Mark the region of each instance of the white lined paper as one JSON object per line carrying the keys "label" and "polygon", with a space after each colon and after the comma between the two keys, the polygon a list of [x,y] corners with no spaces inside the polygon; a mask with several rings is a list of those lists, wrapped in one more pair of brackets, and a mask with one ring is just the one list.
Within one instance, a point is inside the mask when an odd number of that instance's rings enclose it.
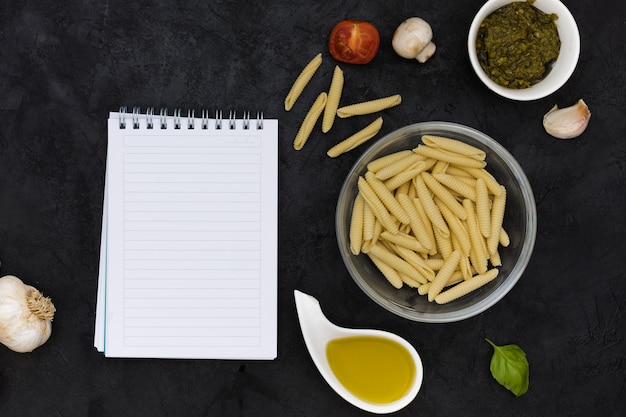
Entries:
{"label": "white lined paper", "polygon": [[133,128],[127,123],[126,129],[119,129],[118,114],[112,113],[109,119],[109,140],[107,166],[106,214],[103,219],[103,244],[100,283],[106,290],[98,295],[98,312],[105,322],[96,325],[95,345],[108,356],[124,357],[272,359],[276,357],[277,219],[277,120],[264,120],[263,129],[188,129],[183,122],[180,130]]}

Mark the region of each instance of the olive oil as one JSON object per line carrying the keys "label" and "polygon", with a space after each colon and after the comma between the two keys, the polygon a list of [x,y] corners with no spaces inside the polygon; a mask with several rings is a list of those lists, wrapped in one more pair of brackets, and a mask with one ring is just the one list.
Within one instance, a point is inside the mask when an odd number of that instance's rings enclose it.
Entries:
{"label": "olive oil", "polygon": [[352,394],[365,401],[382,404],[398,400],[407,393],[416,376],[416,366],[409,351],[402,345],[394,341],[379,337],[371,336],[356,336],[331,340],[326,346],[326,353],[330,367],[337,378]]}

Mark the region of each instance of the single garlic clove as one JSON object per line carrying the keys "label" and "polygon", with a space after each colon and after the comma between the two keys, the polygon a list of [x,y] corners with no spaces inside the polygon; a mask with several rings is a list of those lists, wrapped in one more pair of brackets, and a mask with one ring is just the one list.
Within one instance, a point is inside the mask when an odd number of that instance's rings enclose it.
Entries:
{"label": "single garlic clove", "polygon": [[574,138],[582,134],[586,129],[590,119],[591,113],[588,107],[581,98],[577,103],[569,107],[559,109],[557,104],[545,114],[543,118],[543,126],[547,133],[557,138],[564,139],[569,139]]}

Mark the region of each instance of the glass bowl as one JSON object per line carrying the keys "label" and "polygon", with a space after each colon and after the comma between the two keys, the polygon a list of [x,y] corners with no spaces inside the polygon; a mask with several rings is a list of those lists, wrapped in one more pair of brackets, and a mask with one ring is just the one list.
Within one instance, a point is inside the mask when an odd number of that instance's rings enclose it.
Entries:
{"label": "glass bowl", "polygon": [[[383,137],[368,148],[355,163],[348,174],[340,191],[336,212],[336,235],[341,255],[348,271],[358,286],[374,301],[389,311],[401,317],[420,322],[454,322],[472,317],[488,309],[504,297],[520,279],[530,259],[535,242],[537,222],[536,208],[531,186],[521,167],[509,152],[496,141],[478,130],[458,124],[446,122],[423,122],[401,128]],[[457,139],[484,150],[486,154],[487,169],[507,190],[506,208],[503,226],[509,235],[510,245],[499,250],[502,263],[498,277],[485,286],[449,303],[440,305],[429,301],[426,296],[418,294],[417,290],[404,285],[401,289],[394,288],[379,271],[365,254],[353,255],[350,249],[349,232],[353,202],[358,192],[357,179],[365,174],[369,162],[385,155],[402,150],[411,150],[421,143],[421,136],[426,134],[442,136]]]}

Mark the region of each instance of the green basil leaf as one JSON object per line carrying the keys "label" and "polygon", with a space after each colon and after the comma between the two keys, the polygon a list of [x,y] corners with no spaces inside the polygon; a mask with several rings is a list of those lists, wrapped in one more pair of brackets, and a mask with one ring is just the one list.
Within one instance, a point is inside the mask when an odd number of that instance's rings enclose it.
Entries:
{"label": "green basil leaf", "polygon": [[495,344],[490,340],[486,338],[485,340],[494,347],[494,351],[490,365],[490,370],[492,375],[499,383],[518,397],[527,392],[529,385],[529,365],[524,351],[518,346],[514,344],[499,346]]}

